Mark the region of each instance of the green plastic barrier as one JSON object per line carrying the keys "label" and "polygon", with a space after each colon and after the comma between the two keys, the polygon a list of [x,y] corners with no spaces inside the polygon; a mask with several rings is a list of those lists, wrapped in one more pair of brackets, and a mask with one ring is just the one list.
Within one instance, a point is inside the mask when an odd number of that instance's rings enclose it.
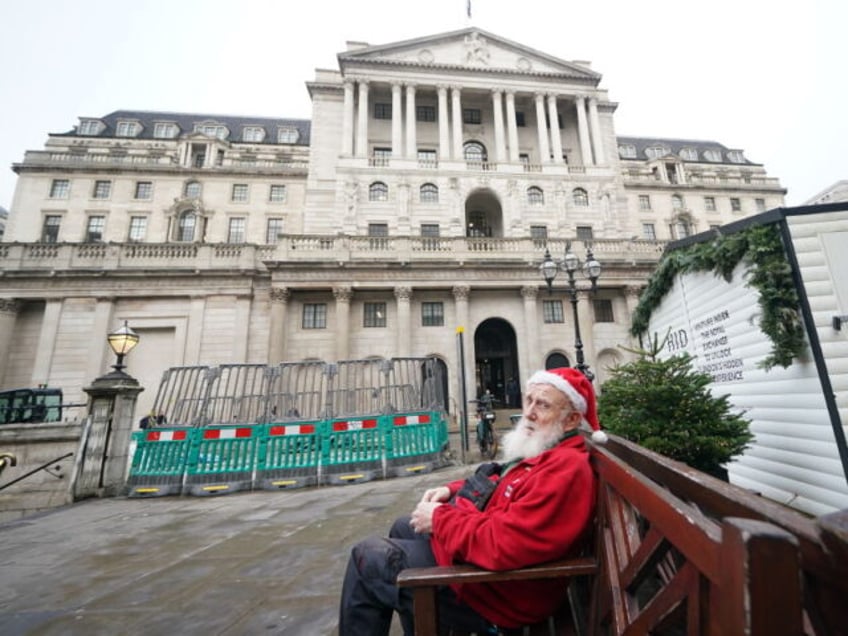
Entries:
{"label": "green plastic barrier", "polygon": [[208,427],[196,429],[188,460],[184,493],[195,495],[219,495],[252,488],[253,472],[256,462],[256,454],[259,440],[262,434],[262,427],[251,425],[226,427]]}
{"label": "green plastic barrier", "polygon": [[335,419],[324,423],[322,445],[322,474],[319,479],[321,483],[342,484],[356,483],[368,481],[382,475],[384,450],[383,445],[383,434],[378,415]]}
{"label": "green plastic barrier", "polygon": [[429,472],[442,463],[442,454],[448,443],[446,423],[439,412],[422,411],[415,413],[408,413],[384,416],[382,424],[385,430],[387,452],[386,477],[397,477]]}
{"label": "green plastic barrier", "polygon": [[189,453],[192,435],[197,430],[190,428],[176,428],[162,429],[158,428],[133,432],[132,438],[135,446],[130,473],[127,483],[127,494],[131,497],[147,497],[179,494],[182,490],[187,458]]}
{"label": "green plastic barrier", "polygon": [[287,422],[264,425],[257,458],[256,486],[263,489],[276,490],[314,485],[318,484],[318,476],[321,457],[321,437],[318,432],[322,422]]}

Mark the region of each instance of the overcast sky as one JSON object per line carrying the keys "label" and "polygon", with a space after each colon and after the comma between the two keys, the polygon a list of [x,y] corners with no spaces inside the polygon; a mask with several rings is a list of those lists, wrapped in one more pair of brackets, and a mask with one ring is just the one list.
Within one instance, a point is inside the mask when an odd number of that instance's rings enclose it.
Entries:
{"label": "overcast sky", "polygon": [[713,140],[743,151],[750,160],[761,164],[788,189],[787,205],[798,205],[848,174],[845,150],[848,146],[848,35],[848,3],[844,0],[713,0],[709,2],[608,0],[472,0],[472,20],[466,20],[466,0],[75,0],[6,0],[0,4],[0,165],[0,206],[11,208],[16,178],[10,164],[22,161],[26,149],[41,149],[49,132],[68,132],[82,117],[97,117],[120,109],[311,118],[311,105],[304,83],[314,78],[314,68],[337,68],[336,56],[350,40],[381,44],[475,26],[566,60],[590,60],[617,107],[616,134]]}

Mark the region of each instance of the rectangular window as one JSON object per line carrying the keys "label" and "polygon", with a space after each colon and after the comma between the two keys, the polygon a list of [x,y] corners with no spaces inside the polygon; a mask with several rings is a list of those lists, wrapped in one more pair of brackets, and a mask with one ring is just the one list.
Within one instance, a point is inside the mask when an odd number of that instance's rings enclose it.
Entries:
{"label": "rectangular window", "polygon": [[136,134],[136,129],[137,125],[135,122],[119,121],[116,128],[116,136],[121,137],[134,137]]}
{"label": "rectangular window", "polygon": [[759,198],[758,197],[755,201],[756,211],[759,212],[764,212],[766,209],[766,204],[765,199]]}
{"label": "rectangular window", "polygon": [[715,197],[711,196],[705,196],[704,198],[705,210],[709,212],[714,212],[717,210]]}
{"label": "rectangular window", "polygon": [[576,236],[578,240],[585,241],[593,239],[593,230],[591,226],[576,226]]}
{"label": "rectangular window", "polygon": [[516,111],[515,115],[516,125],[518,127],[526,127],[526,122],[525,113],[521,111]]}
{"label": "rectangular window", "polygon": [[481,109],[472,109],[468,108],[462,110],[463,123],[470,124],[480,124],[482,120],[481,115]]}
{"label": "rectangular window", "polygon": [[44,219],[41,241],[47,243],[54,243],[58,242],[59,231],[62,217],[59,215],[46,215]]}
{"label": "rectangular window", "polygon": [[232,190],[232,202],[248,202],[248,184],[234,184]]}
{"label": "rectangular window", "polygon": [[416,120],[420,122],[436,122],[436,109],[434,106],[424,105],[417,105],[416,108]]}
{"label": "rectangular window", "polygon": [[655,227],[653,223],[642,223],[642,235],[644,239],[649,240],[656,240]]}
{"label": "rectangular window", "polygon": [[264,138],[264,130],[262,127],[254,126],[246,126],[243,130],[243,141],[248,142],[261,142]]}
{"label": "rectangular window", "polygon": [[94,185],[93,194],[93,199],[109,199],[111,192],[111,181],[105,180],[97,180]]}
{"label": "rectangular window", "polygon": [[177,131],[177,126],[172,123],[159,122],[154,124],[154,130],[153,134],[154,138],[163,138],[167,139],[176,137]]}
{"label": "rectangular window", "polygon": [[543,300],[543,317],[544,323],[564,323],[564,317],[562,301],[558,300]]}
{"label": "rectangular window", "polygon": [[307,303],[303,305],[302,326],[303,329],[325,329],[327,325],[326,319],[327,313],[327,305],[324,303]]}
{"label": "rectangular window", "polygon": [[146,216],[132,216],[130,219],[130,223],[128,235],[128,240],[131,242],[139,242],[144,240],[146,236],[147,218]]}
{"label": "rectangular window", "polygon": [[374,118],[377,119],[389,120],[392,119],[392,103],[374,103]]}
{"label": "rectangular window", "polygon": [[372,327],[386,327],[386,302],[364,302],[363,322],[363,326],[367,328]]}
{"label": "rectangular window", "polygon": [[381,147],[374,147],[372,155],[371,165],[377,167],[388,167],[392,154],[391,148]]}
{"label": "rectangular window", "polygon": [[99,121],[93,120],[85,120],[87,121],[82,121],[79,127],[79,131],[78,131],[80,135],[96,135],[99,133],[101,125]]}
{"label": "rectangular window", "polygon": [[614,322],[613,307],[611,299],[595,299],[593,302],[594,314],[596,323],[610,323]]}
{"label": "rectangular window", "polygon": [[734,212],[739,212],[742,210],[741,201],[740,199],[735,197],[730,197],[731,210]]}
{"label": "rectangular window", "polygon": [[421,224],[421,236],[424,237],[438,238],[440,235],[440,226],[437,224]]}
{"label": "rectangular window", "polygon": [[651,201],[649,195],[639,195],[639,209],[642,211],[651,211]]}
{"label": "rectangular window", "polygon": [[532,225],[530,228],[530,235],[534,244],[534,248],[540,249],[546,246],[548,237],[547,226],[541,225]]}
{"label": "rectangular window", "polygon": [[49,195],[49,198],[54,199],[64,199],[68,198],[70,185],[68,179],[54,179],[51,184]]}
{"label": "rectangular window", "polygon": [[422,302],[422,326],[444,326],[444,306],[442,302]]}
{"label": "rectangular window", "polygon": [[388,249],[388,224],[384,223],[369,223],[368,228],[369,244],[371,249],[382,250]]}
{"label": "rectangular window", "polygon": [[279,235],[283,233],[283,218],[271,218],[267,220],[266,237],[265,243],[270,245],[278,243]]}
{"label": "rectangular window", "polygon": [[419,149],[417,152],[418,163],[419,167],[437,167],[437,155],[435,150],[429,150]]}
{"label": "rectangular window", "polygon": [[269,201],[273,203],[282,203],[286,202],[287,198],[287,191],[285,185],[274,184],[270,186],[269,197]]}
{"label": "rectangular window", "polygon": [[151,199],[152,195],[153,183],[148,181],[138,181],[135,185],[135,191],[134,198],[138,200],[147,200]]}
{"label": "rectangular window", "polygon": [[94,215],[88,217],[85,241],[88,242],[98,242],[103,240],[103,235],[105,224],[105,216],[99,215]]}
{"label": "rectangular window", "polygon": [[227,243],[245,243],[245,233],[246,221],[244,217],[229,218],[228,238]]}

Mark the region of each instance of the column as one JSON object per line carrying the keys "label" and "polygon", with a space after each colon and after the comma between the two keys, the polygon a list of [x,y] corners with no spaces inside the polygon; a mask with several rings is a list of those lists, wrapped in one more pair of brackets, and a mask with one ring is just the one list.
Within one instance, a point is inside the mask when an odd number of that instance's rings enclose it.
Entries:
{"label": "column", "polygon": [[341,152],[346,156],[352,155],[353,141],[354,96],[354,82],[345,79],[344,84],[343,126],[342,133],[342,147]]}
{"label": "column", "polygon": [[615,321],[624,324],[632,324],[633,315],[638,305],[641,293],[643,288],[638,285],[627,285],[624,289],[626,307],[628,312],[624,320],[620,320]]}
{"label": "column", "polygon": [[515,107],[515,94],[511,91],[506,91],[506,100],[508,143],[508,151],[509,161],[514,163],[519,161],[518,142]]}
{"label": "column", "polygon": [[2,298],[0,301],[0,386],[5,386],[4,381],[6,375],[9,371],[10,361],[10,352],[16,318],[22,307],[22,302],[9,298]]}
{"label": "column", "polygon": [[353,292],[351,287],[347,286],[339,286],[333,288],[333,294],[336,301],[336,327],[335,331],[336,345],[336,361],[345,360],[349,358],[349,341],[350,303]]}
{"label": "column", "polygon": [[391,88],[392,92],[392,157],[398,158],[402,157],[402,88],[399,83],[393,83]]}
{"label": "column", "polygon": [[191,296],[190,302],[185,353],[185,365],[197,365],[201,364],[201,349],[202,335],[205,331],[204,326],[204,319],[206,299],[203,295]]}
{"label": "column", "polygon": [[234,306],[235,308],[234,317],[231,359],[233,363],[238,364],[248,363],[248,347],[252,298],[247,295],[240,295],[235,298]]}
{"label": "column", "polygon": [[56,342],[63,303],[61,299],[48,299],[45,303],[44,312],[37,345],[30,386],[36,386],[40,384],[49,382],[53,354]]}
{"label": "column", "polygon": [[[473,332],[469,327],[469,303],[470,287],[466,285],[455,285],[452,290],[455,301],[457,327],[463,327],[466,387],[466,391],[469,399],[476,397],[475,355],[473,348],[474,339]],[[458,392],[454,394],[461,397],[461,377],[457,377]],[[461,410],[468,412],[470,406],[467,404],[461,405]],[[474,418],[469,418],[470,422]]]}
{"label": "column", "polygon": [[440,160],[448,160],[450,156],[449,126],[448,122],[447,87],[441,85],[437,87],[438,101],[438,118],[439,140],[439,156]]}
{"label": "column", "polygon": [[463,159],[463,154],[462,143],[463,137],[462,128],[461,95],[459,87],[453,87],[451,92],[452,102],[452,115],[451,119],[452,123],[453,143],[453,147],[452,151],[453,159],[458,161]]}
{"label": "column", "polygon": [[360,79],[359,83],[358,116],[355,144],[357,157],[366,157],[368,148],[368,119],[369,115],[368,92],[368,82]]}
{"label": "column", "polygon": [[550,131],[552,146],[553,163],[558,164],[563,164],[563,155],[558,113],[557,108],[557,99],[556,95],[547,95],[548,112],[550,123]]}
{"label": "column", "polygon": [[596,97],[591,97],[588,102],[589,104],[589,120],[591,128],[592,146],[594,151],[595,163],[599,165],[605,163],[603,148],[603,141],[601,135],[600,125],[597,106],[598,101]]}
{"label": "column", "polygon": [[408,84],[406,88],[406,157],[414,160],[417,156],[417,151],[416,128],[417,124],[416,109],[416,88],[414,84]]}
{"label": "column", "polygon": [[499,163],[506,161],[505,133],[504,129],[503,112],[502,91],[493,89],[492,94],[494,117],[494,122],[496,158]]}
{"label": "column", "polygon": [[527,378],[536,370],[544,367],[544,362],[541,358],[539,348],[539,336],[540,332],[537,308],[538,286],[522,286],[521,293],[524,303],[524,336],[523,341],[525,345],[521,362],[523,370],[522,377]]}
{"label": "column", "polygon": [[539,161],[540,165],[550,163],[550,151],[548,141],[548,135],[546,127],[546,120],[544,106],[544,96],[539,93],[535,93],[535,103],[537,126]]}
{"label": "column", "polygon": [[[591,306],[593,295],[584,290],[578,290],[578,301],[577,310],[581,333],[585,363],[593,369],[593,371],[597,376],[597,370],[595,369],[596,357],[594,346],[594,329],[593,312]],[[576,358],[572,365],[576,362]]]}
{"label": "column", "polygon": [[291,294],[289,289],[285,287],[270,287],[270,314],[268,356],[268,365],[275,365],[285,360],[286,331],[287,323],[287,306]]}
{"label": "column", "polygon": [[585,97],[581,96],[576,96],[576,106],[578,122],[579,144],[580,144],[582,161],[584,166],[589,166],[593,165],[586,115],[585,104]]}
{"label": "column", "polygon": [[410,304],[412,292],[411,287],[399,286],[394,288],[394,293],[397,304],[397,349],[399,357],[409,357],[411,353],[411,317]]}
{"label": "column", "polygon": [[113,354],[106,337],[108,333],[120,325],[113,323],[113,298],[108,296],[97,297],[94,312],[94,320],[91,330],[93,336],[89,346],[89,356],[86,362],[86,377],[95,378],[101,375],[114,361]]}

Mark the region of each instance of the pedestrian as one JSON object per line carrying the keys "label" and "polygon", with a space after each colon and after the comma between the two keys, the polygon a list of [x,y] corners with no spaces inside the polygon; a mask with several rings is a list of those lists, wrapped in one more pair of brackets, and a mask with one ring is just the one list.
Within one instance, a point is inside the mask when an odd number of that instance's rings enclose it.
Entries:
{"label": "pedestrian", "polygon": [[[412,593],[395,585],[397,574],[405,568],[466,563],[490,570],[506,570],[525,567],[575,555],[583,547],[593,518],[596,485],[584,441],[578,430],[582,423],[592,428],[597,442],[605,439],[598,423],[594,390],[583,374],[568,367],[537,372],[528,380],[521,421],[504,438],[503,464],[483,464],[474,476],[426,491],[411,514],[396,521],[387,538],[371,537],[353,546],[345,575],[340,603],[339,636],[388,635],[394,610],[398,612],[405,635],[413,634]],[[564,603],[566,587],[561,580],[545,580],[471,584],[439,589],[440,628],[483,633],[502,628],[510,629],[542,621]]]}
{"label": "pedestrian", "polygon": [[515,377],[511,376],[508,380],[506,386],[507,401],[509,407],[516,408],[520,406],[520,389],[519,384]]}

